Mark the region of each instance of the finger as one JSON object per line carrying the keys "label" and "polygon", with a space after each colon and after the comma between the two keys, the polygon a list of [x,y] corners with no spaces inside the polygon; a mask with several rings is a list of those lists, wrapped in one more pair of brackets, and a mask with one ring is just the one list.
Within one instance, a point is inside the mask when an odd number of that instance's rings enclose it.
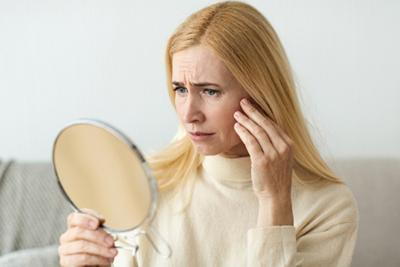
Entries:
{"label": "finger", "polygon": [[113,261],[113,259],[111,258],[107,258],[99,256],[87,254],[78,254],[74,255],[68,255],[60,257],[60,265],[63,266],[110,266]]}
{"label": "finger", "polygon": [[102,221],[96,217],[92,215],[87,214],[78,212],[74,212],[68,215],[67,222],[68,228],[70,228],[78,226],[83,228],[92,229],[97,229],[100,224],[101,226]]}
{"label": "finger", "polygon": [[106,246],[99,245],[95,243],[84,240],[76,240],[78,241],[74,241],[63,244],[59,246],[59,254],[62,255],[85,254],[89,254],[103,257],[108,258],[112,258],[116,256],[118,252],[116,248],[104,247]]}
{"label": "finger", "polygon": [[259,144],[255,138],[255,137],[251,135],[249,131],[243,126],[238,123],[235,123],[234,128],[237,133],[242,141],[245,145],[248,152],[249,152],[250,156],[252,159],[256,159],[263,156],[263,152]]}
{"label": "finger", "polygon": [[285,140],[286,144],[290,145],[288,146],[293,146],[294,144],[293,140],[286,134],[284,130],[282,130],[282,128],[274,122],[275,121],[270,120],[275,126],[275,127],[279,133],[281,137]]}
{"label": "finger", "polygon": [[[294,144],[294,142],[285,132],[277,123],[270,118],[267,117],[268,120],[274,127],[279,134],[281,138],[283,138],[287,148],[290,148],[288,149],[293,150]],[[284,151],[284,148],[283,149]]]}
{"label": "finger", "polygon": [[266,117],[268,120],[275,128],[278,132],[281,137],[286,141],[286,143],[290,145],[294,143],[293,141],[286,133],[281,127],[281,126],[277,124],[274,120],[267,116]]}
{"label": "finger", "polygon": [[286,151],[287,147],[286,140],[282,137],[277,129],[274,124],[273,121],[266,116],[262,115],[250,102],[249,100],[245,99],[244,99],[240,102],[242,108],[245,113],[261,127],[266,131],[270,139],[272,144],[276,151],[280,153]]}
{"label": "finger", "polygon": [[60,244],[61,244],[78,240],[85,240],[87,241],[96,243],[103,246],[110,247],[114,246],[114,241],[113,237],[102,229],[100,228],[96,230],[89,230],[84,228],[78,227],[73,227],[60,236]]}
{"label": "finger", "polygon": [[276,155],[276,153],[275,149],[271,143],[270,139],[267,134],[265,130],[245,115],[239,111],[238,111],[234,113],[234,115],[235,119],[239,122],[241,126],[245,127],[256,139],[259,144],[260,144],[261,148],[266,155]]}
{"label": "finger", "polygon": [[79,209],[82,211],[82,212],[96,217],[99,219],[99,220],[104,222],[105,220],[104,216],[98,212],[94,210],[86,208]]}

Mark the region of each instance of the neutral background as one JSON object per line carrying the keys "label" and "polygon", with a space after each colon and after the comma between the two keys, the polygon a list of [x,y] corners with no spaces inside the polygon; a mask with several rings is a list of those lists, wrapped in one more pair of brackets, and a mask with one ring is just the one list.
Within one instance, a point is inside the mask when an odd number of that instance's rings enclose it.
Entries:
{"label": "neutral background", "polygon": [[[85,0],[0,0],[0,158],[11,158],[23,160],[50,160],[52,143],[57,133],[65,124],[74,119],[84,117],[98,118],[109,122],[125,132],[146,152],[156,150],[167,144],[176,131],[177,119],[167,97],[164,67],[164,51],[167,38],[183,19],[193,12],[215,1],[199,1],[177,0],[169,1]],[[306,0],[302,1],[265,0],[248,2],[256,7],[267,17],[281,37],[295,72],[303,108],[316,141],[325,157],[400,157],[400,62],[400,1],[394,0]]]}

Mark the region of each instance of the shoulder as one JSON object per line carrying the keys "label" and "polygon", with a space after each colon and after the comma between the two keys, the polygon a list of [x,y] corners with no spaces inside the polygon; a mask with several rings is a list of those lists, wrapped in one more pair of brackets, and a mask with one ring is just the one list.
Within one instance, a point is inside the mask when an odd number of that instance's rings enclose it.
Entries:
{"label": "shoulder", "polygon": [[357,225],[359,219],[357,203],[352,192],[346,184],[342,183],[337,183],[322,179],[316,182],[308,184],[302,184],[296,179],[294,179],[293,186],[293,203],[295,216],[298,226],[317,227],[322,230],[341,224],[350,224]]}

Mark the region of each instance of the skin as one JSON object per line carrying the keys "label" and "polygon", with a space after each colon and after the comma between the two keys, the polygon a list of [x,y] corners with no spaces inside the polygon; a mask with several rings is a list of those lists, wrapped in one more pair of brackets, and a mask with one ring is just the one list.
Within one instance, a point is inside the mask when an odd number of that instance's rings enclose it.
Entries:
{"label": "skin", "polygon": [[[199,153],[206,155],[221,155],[225,157],[235,157],[250,156],[251,162],[251,175],[253,183],[253,190],[259,201],[259,207],[257,227],[265,227],[279,225],[293,225],[293,215],[291,199],[291,183],[293,160],[293,142],[276,123],[260,113],[251,102],[249,96],[219,58],[209,48],[199,45],[179,52],[173,55],[173,66],[172,79],[175,92],[175,104],[178,117],[188,133],[194,131],[206,132],[214,134],[203,140],[192,140]],[[104,220],[100,215],[87,209],[84,213],[71,213],[68,218],[68,229],[60,238],[59,254],[61,266],[83,266],[92,265],[109,266],[117,254],[112,237],[100,227]],[[203,85],[210,82],[214,85]]]}
{"label": "skin", "polygon": [[[227,157],[248,156],[246,148],[233,128],[236,121],[232,115],[235,111],[240,110],[240,99],[249,96],[225,66],[222,61],[215,56],[212,51],[202,46],[196,46],[174,54],[172,62],[172,79],[175,92],[175,104],[178,117],[188,132],[195,131],[215,133],[205,141],[192,141],[199,153],[206,155],[222,154]],[[199,83],[212,83],[217,85],[194,86]],[[175,84],[177,81],[179,85]]]}
{"label": "skin", "polygon": [[[259,213],[257,225],[261,227],[273,225],[293,225],[293,214],[291,202],[291,183],[293,160],[292,141],[277,124],[259,112],[251,102],[247,93],[218,57],[206,46],[198,45],[173,54],[173,64],[172,79],[175,90],[175,102],[177,114],[187,132],[196,131],[215,133],[205,140],[191,140],[199,152],[205,155],[213,155],[218,154],[228,157],[250,156],[251,162],[251,173],[254,191],[259,201]],[[218,84],[218,86],[195,86],[195,84],[209,83]]]}
{"label": "skin", "polygon": [[111,235],[107,233],[100,227],[105,221],[101,215],[92,210],[87,209],[83,209],[84,213],[72,212],[67,219],[67,231],[60,236],[60,244],[58,251],[60,258],[60,266],[110,266],[118,252],[116,248],[114,248],[114,241]]}

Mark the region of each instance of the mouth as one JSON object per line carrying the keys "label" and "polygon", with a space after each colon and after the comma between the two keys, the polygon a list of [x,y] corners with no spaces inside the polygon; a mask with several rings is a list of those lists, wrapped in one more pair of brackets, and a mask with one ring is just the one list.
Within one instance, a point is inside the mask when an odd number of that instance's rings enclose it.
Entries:
{"label": "mouth", "polygon": [[197,132],[190,132],[189,131],[190,135],[198,136],[202,136],[211,135],[215,133],[210,133],[195,131]]}
{"label": "mouth", "polygon": [[214,136],[214,133],[197,132],[189,132],[190,136],[193,141],[205,141],[209,139],[213,134]]}

